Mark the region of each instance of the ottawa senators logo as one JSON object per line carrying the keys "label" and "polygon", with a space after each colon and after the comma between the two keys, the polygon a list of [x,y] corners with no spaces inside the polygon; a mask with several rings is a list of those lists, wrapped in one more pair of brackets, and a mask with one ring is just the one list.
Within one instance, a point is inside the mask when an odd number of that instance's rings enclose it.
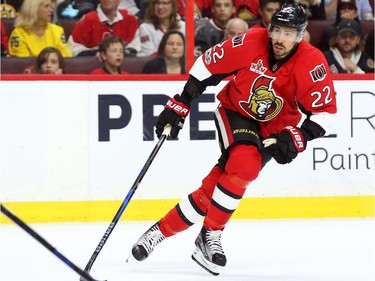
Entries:
{"label": "ottawa senators logo", "polygon": [[275,94],[272,88],[272,83],[276,78],[265,76],[259,76],[254,82],[251,88],[250,96],[248,101],[240,101],[239,103],[242,109],[251,117],[257,120],[262,122],[267,121],[275,117],[281,110],[283,106],[283,99]]}
{"label": "ottawa senators logo", "polygon": [[321,64],[317,66],[312,70],[310,71],[310,75],[314,83],[319,81],[323,81],[325,78],[327,74],[327,72],[323,64]]}
{"label": "ottawa senators logo", "polygon": [[239,34],[237,35],[232,38],[232,47],[235,48],[243,45],[244,39],[246,35],[247,34]]}

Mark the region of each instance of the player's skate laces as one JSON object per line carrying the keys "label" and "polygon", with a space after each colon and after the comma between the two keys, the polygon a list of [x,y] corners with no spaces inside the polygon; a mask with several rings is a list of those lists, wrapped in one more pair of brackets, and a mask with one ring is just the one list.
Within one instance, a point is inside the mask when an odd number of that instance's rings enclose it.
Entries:
{"label": "player's skate laces", "polygon": [[160,230],[159,226],[160,222],[157,222],[147,230],[133,246],[132,251],[132,255],[136,260],[141,261],[146,259],[152,252],[157,245],[165,239],[165,237]]}
{"label": "player's skate laces", "polygon": [[221,230],[208,230],[204,226],[195,241],[196,248],[192,255],[192,259],[209,272],[214,275],[219,275],[220,271],[220,268],[225,266],[227,261],[221,243]]}

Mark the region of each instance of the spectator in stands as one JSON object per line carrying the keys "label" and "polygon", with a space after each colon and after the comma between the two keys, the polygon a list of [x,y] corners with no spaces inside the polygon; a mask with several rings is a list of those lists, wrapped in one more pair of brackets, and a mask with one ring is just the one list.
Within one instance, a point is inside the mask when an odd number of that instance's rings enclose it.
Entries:
{"label": "spectator in stands", "polygon": [[23,72],[27,74],[33,73],[38,74],[63,74],[65,69],[65,63],[64,58],[60,50],[54,47],[46,47],[40,52],[35,61],[35,65],[28,68]]}
{"label": "spectator in stands", "polygon": [[282,0],[260,0],[260,6],[259,10],[260,20],[259,24],[254,25],[253,27],[259,27],[268,28],[268,27],[271,22],[272,15],[278,10],[279,10],[281,6]]}
{"label": "spectator in stands", "polygon": [[[79,15],[81,13],[86,11],[84,10],[86,10],[90,9],[90,5],[87,5],[89,2],[92,6],[94,11],[97,8],[100,3],[100,0],[64,0],[58,0],[60,1],[69,2],[73,4],[73,8],[75,8],[79,11],[77,11],[77,15],[79,18],[83,16],[83,14]],[[119,5],[118,8],[121,9],[125,9],[131,13],[132,14],[138,16],[139,11],[138,2],[140,2],[140,0],[121,0]],[[141,0],[144,1],[149,1],[147,0]]]}
{"label": "spectator in stands", "polygon": [[125,44],[122,39],[116,36],[111,36],[102,40],[99,46],[99,50],[98,51],[99,57],[103,64],[101,68],[96,69],[91,72],[91,74],[129,74],[121,69],[124,59],[124,54]]}
{"label": "spectator in stands", "polygon": [[[367,21],[374,20],[373,5],[374,4],[373,0],[356,0],[356,7],[359,20],[363,20]],[[325,8],[327,19],[328,20],[335,20],[337,16],[337,10],[339,2],[338,0],[325,0]],[[350,1],[348,0],[346,1],[341,1],[344,3],[350,3]],[[339,17],[337,22],[340,22],[341,19],[339,15],[338,17]]]}
{"label": "spectator in stands", "polygon": [[335,25],[337,26],[343,19],[353,19],[357,21],[358,23],[360,22],[358,14],[358,10],[356,2],[356,0],[338,0],[337,13],[335,21]]}
{"label": "spectator in stands", "polygon": [[362,52],[361,32],[360,25],[356,20],[342,20],[337,27],[337,35],[332,40],[330,49],[324,53],[332,73],[355,73],[357,74],[374,72],[374,62],[367,53]]}
{"label": "spectator in stands", "polygon": [[336,16],[337,4],[338,0],[324,0],[325,4],[325,6],[326,20],[331,21],[333,21],[334,20]]}
{"label": "spectator in stands", "polygon": [[125,50],[128,55],[135,55],[140,49],[140,44],[139,37],[137,33],[138,27],[138,21],[137,17],[131,14],[126,10],[117,8],[122,0],[100,0],[97,10],[85,14],[79,22],[77,22],[68,41],[68,47],[74,56],[80,56],[95,55],[98,49],[99,44],[103,39],[112,35],[117,36],[123,39],[126,47]]}
{"label": "spectator in stands", "polygon": [[198,57],[202,54],[209,48],[223,41],[224,37],[224,31],[229,20],[234,16],[235,10],[233,0],[213,0],[213,9],[212,7],[213,16],[210,20],[202,19],[202,21],[205,21],[197,31],[195,37],[195,57]]}
{"label": "spectator in stands", "polygon": [[359,19],[358,15],[357,10],[356,0],[338,0],[337,9],[337,13],[335,23],[331,25],[327,26],[327,27],[323,33],[322,36],[321,40],[318,45],[318,48],[323,52],[329,49],[331,39],[335,37],[336,36],[337,26],[343,19],[347,19],[356,20],[359,24]]}
{"label": "spectator in stands", "polygon": [[[127,10],[138,17],[140,23],[142,23],[144,19],[148,4],[149,0],[122,0],[119,7],[121,9],[125,9]],[[186,4],[186,0],[178,0],[178,11],[179,15],[183,18],[185,15]]]}
{"label": "spectator in stands", "polygon": [[[254,20],[259,18],[259,0],[233,0],[233,4],[235,9],[235,14],[234,12],[233,17],[237,17],[242,19],[248,21]],[[200,19],[205,17],[209,18],[214,18],[213,4],[214,5],[213,0],[195,0],[195,8],[197,13],[201,15]]]}
{"label": "spectator in stands", "polygon": [[233,18],[229,20],[226,26],[224,33],[224,40],[226,40],[232,38],[237,35],[244,33],[246,33],[248,30],[248,26],[247,22],[240,18]]}
{"label": "spectator in stands", "polygon": [[186,74],[185,65],[185,39],[184,34],[177,30],[171,30],[166,32],[161,41],[159,45],[158,52],[157,56],[152,59],[148,62],[145,65],[142,72],[144,74]]}
{"label": "spectator in stands", "polygon": [[293,2],[299,4],[305,8],[307,15],[309,20],[326,20],[325,4],[324,0],[293,0],[295,1],[290,1],[288,2]]}
{"label": "spectator in stands", "polygon": [[4,24],[2,20],[1,23],[1,27],[0,31],[1,35],[1,57],[4,57],[8,55],[8,36],[5,30]]}
{"label": "spectator in stands", "polygon": [[64,57],[70,57],[71,55],[67,47],[63,28],[50,22],[54,10],[54,6],[51,0],[24,0],[24,1],[21,7],[19,16],[15,19],[15,26],[9,38],[8,48],[10,56],[27,57],[32,56],[37,57],[40,52],[46,47],[55,47],[60,50]]}
{"label": "spectator in stands", "polygon": [[144,21],[139,28],[139,32],[141,43],[141,51],[137,56],[148,56],[155,55],[158,49],[160,43],[165,32],[169,30],[178,30],[185,35],[185,22],[181,20],[178,10],[177,0],[149,0]]}
{"label": "spectator in stands", "polygon": [[374,2],[371,4],[369,0],[356,0],[357,4],[358,11],[358,15],[360,20],[369,21],[374,21],[374,13],[373,8]]}
{"label": "spectator in stands", "polygon": [[[126,9],[137,16],[139,18],[139,22],[142,23],[144,19],[148,5],[149,0],[122,0],[121,5],[120,3],[120,8]],[[183,20],[185,16],[186,3],[186,0],[178,0],[178,13],[181,17]]]}

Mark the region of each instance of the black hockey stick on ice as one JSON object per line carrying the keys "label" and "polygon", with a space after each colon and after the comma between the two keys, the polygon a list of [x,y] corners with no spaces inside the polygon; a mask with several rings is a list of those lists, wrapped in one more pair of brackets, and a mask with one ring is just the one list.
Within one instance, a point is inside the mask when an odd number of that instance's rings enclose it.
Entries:
{"label": "black hockey stick on ice", "polygon": [[[90,271],[95,261],[109,237],[126,208],[132,197],[146,173],[157,154],[163,143],[170,133],[171,127],[170,125],[167,125],[158,141],[147,160],[132,186],[113,219],[112,220],[92,255],[85,268],[86,273]],[[82,276],[79,281],[87,281]]]}
{"label": "black hockey stick on ice", "polygon": [[67,265],[81,276],[84,280],[91,281],[98,281],[98,280],[91,277],[88,273],[84,271],[73,263],[55,248],[31,228],[19,218],[10,211],[2,204],[0,204],[1,210],[1,212],[16,224],[19,226],[39,242]]}

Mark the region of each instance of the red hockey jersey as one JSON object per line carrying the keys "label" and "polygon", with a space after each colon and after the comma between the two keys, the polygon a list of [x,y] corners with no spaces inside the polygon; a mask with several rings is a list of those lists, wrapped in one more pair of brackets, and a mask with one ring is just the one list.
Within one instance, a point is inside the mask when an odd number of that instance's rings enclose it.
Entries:
{"label": "red hockey jersey", "polygon": [[269,50],[267,46],[269,37],[267,29],[257,28],[242,35],[237,36],[214,46],[206,51],[198,60],[189,73],[201,81],[217,74],[236,73],[223,89],[218,93],[218,99],[224,107],[236,111],[245,116],[259,121],[260,133],[263,137],[268,137],[270,134],[280,132],[286,125],[297,126],[302,116],[300,109],[302,108],[307,112],[314,114],[323,113],[336,113],[335,93],[330,72],[323,54],[317,49],[305,41],[301,41],[295,54],[284,63],[280,65],[269,65]]}
{"label": "red hockey jersey", "polygon": [[81,20],[77,22],[71,34],[71,37],[68,43],[69,47],[74,55],[76,55],[80,52],[89,49],[97,48],[102,40],[112,35],[118,36],[124,40],[127,45],[134,40],[139,25],[137,18],[124,9],[119,9],[122,19],[115,22],[111,25],[101,20],[98,15],[98,11],[93,11],[85,14]]}

